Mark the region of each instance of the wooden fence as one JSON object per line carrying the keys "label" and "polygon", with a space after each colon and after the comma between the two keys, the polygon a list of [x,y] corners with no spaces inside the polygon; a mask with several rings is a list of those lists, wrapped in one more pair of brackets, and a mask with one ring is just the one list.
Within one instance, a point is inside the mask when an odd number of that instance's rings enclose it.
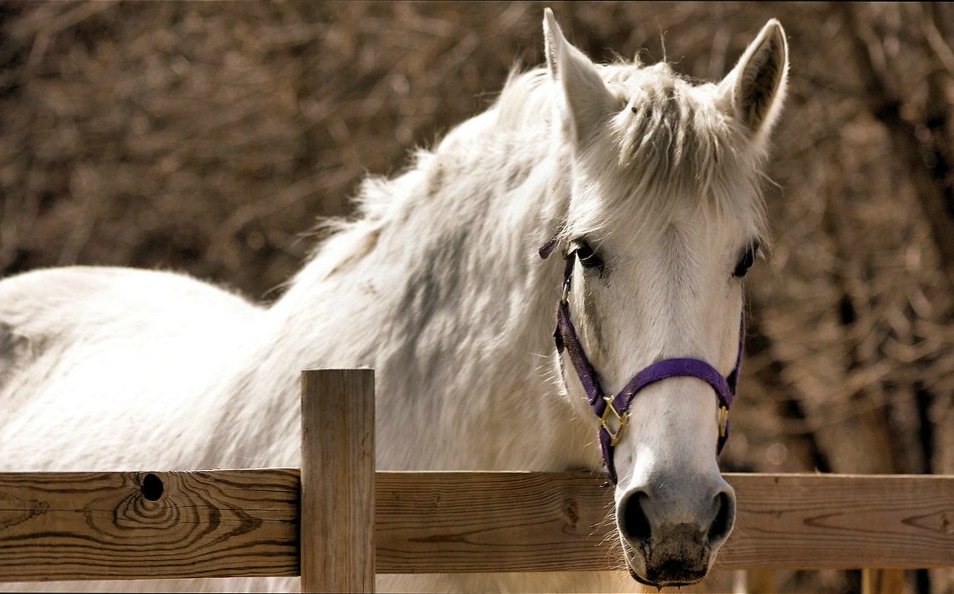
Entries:
{"label": "wooden fence", "polygon": [[[373,591],[375,573],[394,573],[607,570],[618,568],[618,554],[607,547],[616,539],[605,520],[613,492],[605,477],[591,473],[497,472],[374,472],[373,416],[374,379],[372,370],[308,370],[302,374],[303,469],[270,469],[158,472],[0,473],[0,581],[21,581],[302,575],[303,591]],[[718,569],[866,569],[864,584],[868,590],[900,590],[900,570],[954,566],[954,476],[727,475],[739,498],[736,528],[719,555]]]}

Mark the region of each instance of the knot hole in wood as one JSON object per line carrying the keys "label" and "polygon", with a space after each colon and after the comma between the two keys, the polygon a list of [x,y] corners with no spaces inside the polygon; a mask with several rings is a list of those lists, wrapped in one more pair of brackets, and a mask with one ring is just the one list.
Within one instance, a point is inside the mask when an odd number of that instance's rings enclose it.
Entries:
{"label": "knot hole in wood", "polygon": [[161,497],[164,491],[164,486],[162,480],[156,475],[152,473],[147,473],[143,478],[141,484],[141,491],[142,495],[146,500],[153,501],[158,501]]}

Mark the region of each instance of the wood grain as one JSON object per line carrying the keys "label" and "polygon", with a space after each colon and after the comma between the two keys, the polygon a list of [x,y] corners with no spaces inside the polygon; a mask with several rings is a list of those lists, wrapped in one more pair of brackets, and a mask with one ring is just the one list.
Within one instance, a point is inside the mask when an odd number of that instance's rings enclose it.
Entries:
{"label": "wood grain", "polygon": [[[153,502],[143,498],[140,487],[145,473],[0,473],[0,581],[22,580],[293,575],[299,572],[297,531],[299,474],[294,468],[261,470],[155,473],[165,485],[161,499]],[[584,473],[376,473],[375,537],[379,573],[598,570],[619,567],[613,528],[607,521],[613,493],[604,476]],[[728,474],[738,493],[738,525],[717,559],[718,569],[813,569],[954,567],[954,476],[764,475]],[[348,555],[342,543],[333,553]]]}
{"label": "wood grain", "polygon": [[302,445],[301,560],[302,592],[372,592],[375,585],[374,513],[375,506],[374,397],[374,373],[372,369],[308,370],[302,372]]}
{"label": "wood grain", "polygon": [[[236,576],[297,575],[299,474],[296,468],[245,471],[89,473],[0,473],[0,581],[29,581],[108,578],[119,579]],[[155,502],[144,497],[141,486],[149,473],[161,480],[164,492]]]}
{"label": "wood grain", "polygon": [[940,567],[954,567],[954,476],[792,475],[730,474],[725,476],[736,489],[738,497],[737,526],[720,555],[719,568],[855,569],[864,567],[906,569]]}
{"label": "wood grain", "polygon": [[375,525],[378,573],[398,573],[583,570],[617,568],[621,559],[614,530],[610,521],[613,489],[606,476],[584,473],[546,473],[524,472],[498,473],[399,473],[379,472],[377,482],[377,515]]}
{"label": "wood grain", "polygon": [[[620,567],[613,526],[605,521],[613,497],[604,477],[583,473],[416,473],[413,478],[395,473],[379,473],[376,530],[379,572],[411,572],[500,571],[608,570]],[[914,476],[778,475],[729,474],[725,476],[736,489],[739,503],[736,527],[717,559],[717,569],[825,569],[954,567],[954,477]]]}

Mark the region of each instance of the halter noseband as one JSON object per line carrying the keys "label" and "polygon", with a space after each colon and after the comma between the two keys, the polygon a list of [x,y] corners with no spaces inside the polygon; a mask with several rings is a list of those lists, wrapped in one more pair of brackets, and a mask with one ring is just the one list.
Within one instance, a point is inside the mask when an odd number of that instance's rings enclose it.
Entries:
{"label": "halter noseband", "polygon": [[[719,434],[717,445],[717,456],[722,450],[729,436],[728,413],[735,394],[742,361],[744,332],[744,327],[740,327],[739,346],[735,369],[725,378],[710,363],[694,358],[672,358],[654,362],[634,376],[616,396],[605,396],[598,382],[596,372],[589,360],[570,317],[568,299],[577,250],[572,248],[566,256],[562,296],[557,309],[557,321],[554,338],[558,353],[567,352],[586,394],[591,408],[599,419],[599,440],[601,451],[611,479],[616,485],[617,476],[613,460],[613,449],[618,443],[629,418],[629,408],[636,395],[645,387],[662,380],[675,377],[693,377],[706,382],[714,389],[720,405]],[[558,243],[553,239],[539,249],[539,255],[546,260]]]}

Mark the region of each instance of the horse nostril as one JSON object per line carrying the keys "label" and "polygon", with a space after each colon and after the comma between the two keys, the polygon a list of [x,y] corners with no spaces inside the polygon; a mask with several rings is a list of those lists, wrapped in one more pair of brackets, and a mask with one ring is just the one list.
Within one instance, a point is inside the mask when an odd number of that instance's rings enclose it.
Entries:
{"label": "horse nostril", "polygon": [[643,505],[644,500],[648,500],[648,495],[642,491],[636,491],[623,501],[619,509],[619,526],[624,537],[632,544],[636,544],[649,541],[651,534],[651,527],[649,519],[644,510]]}
{"label": "horse nostril", "polygon": [[735,502],[728,492],[722,491],[715,497],[716,514],[714,519],[707,534],[707,538],[710,545],[725,540],[733,528],[735,512]]}

